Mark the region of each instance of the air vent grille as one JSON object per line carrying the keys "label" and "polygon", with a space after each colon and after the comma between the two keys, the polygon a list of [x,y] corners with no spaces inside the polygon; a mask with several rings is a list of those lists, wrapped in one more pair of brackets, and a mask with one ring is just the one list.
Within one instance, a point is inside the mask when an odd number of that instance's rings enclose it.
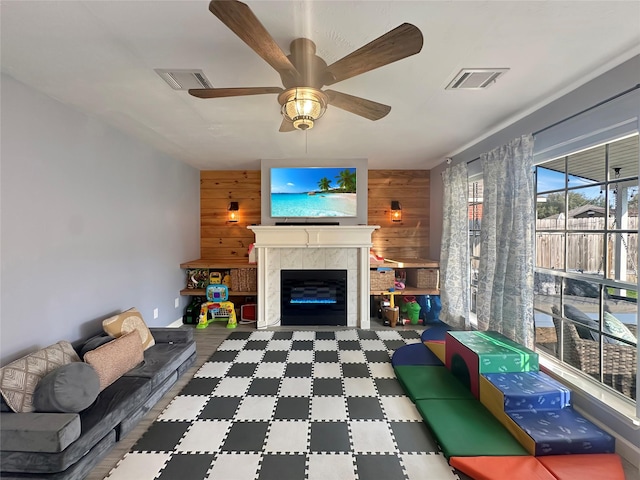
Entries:
{"label": "air vent grille", "polygon": [[474,90],[484,89],[487,88],[496,82],[498,78],[505,74],[510,69],[506,68],[494,68],[490,69],[487,68],[483,69],[462,69],[447,86],[446,89],[457,90],[463,89]]}
{"label": "air vent grille", "polygon": [[211,84],[204,74],[202,70],[188,69],[155,69],[154,71],[174,89],[177,90],[183,90],[207,88],[212,88]]}

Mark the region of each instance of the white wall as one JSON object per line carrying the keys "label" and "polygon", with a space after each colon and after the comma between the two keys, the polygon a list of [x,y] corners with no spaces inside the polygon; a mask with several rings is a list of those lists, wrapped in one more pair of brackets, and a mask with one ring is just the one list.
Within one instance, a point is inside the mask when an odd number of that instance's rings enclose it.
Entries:
{"label": "white wall", "polygon": [[[108,126],[100,120],[87,116],[3,75],[1,81],[0,204],[1,208],[0,257],[1,262],[0,319],[0,363],[4,364],[32,350],[65,339],[73,342],[101,330],[102,319],[133,306],[139,308],[148,324],[155,326],[167,325],[181,316],[188,299],[181,297],[179,309],[174,307],[174,301],[184,284],[184,274],[178,264],[199,257],[199,171],[154,150]],[[153,319],[153,308],[159,308],[159,319]]]}

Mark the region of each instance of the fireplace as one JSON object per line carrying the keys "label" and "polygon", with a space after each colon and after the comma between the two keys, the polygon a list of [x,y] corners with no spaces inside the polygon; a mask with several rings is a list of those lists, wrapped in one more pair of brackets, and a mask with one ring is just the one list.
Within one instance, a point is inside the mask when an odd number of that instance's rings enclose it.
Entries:
{"label": "fireplace", "polygon": [[347,326],[347,270],[313,270],[305,269],[303,270],[281,270],[281,325],[296,325],[301,326],[324,325]]}

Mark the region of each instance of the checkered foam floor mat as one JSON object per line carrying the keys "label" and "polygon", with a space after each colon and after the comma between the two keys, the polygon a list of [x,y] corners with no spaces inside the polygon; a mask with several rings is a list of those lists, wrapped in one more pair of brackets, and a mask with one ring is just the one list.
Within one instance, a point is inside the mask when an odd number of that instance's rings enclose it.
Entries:
{"label": "checkered foam floor mat", "polygon": [[418,331],[390,330],[350,330],[330,332],[295,331],[289,332],[233,332],[220,346],[108,476],[109,480],[181,479],[248,480],[394,480],[398,479],[467,480],[466,476],[452,469],[438,449],[418,412],[395,378],[390,359],[393,350],[408,343],[420,342]]}

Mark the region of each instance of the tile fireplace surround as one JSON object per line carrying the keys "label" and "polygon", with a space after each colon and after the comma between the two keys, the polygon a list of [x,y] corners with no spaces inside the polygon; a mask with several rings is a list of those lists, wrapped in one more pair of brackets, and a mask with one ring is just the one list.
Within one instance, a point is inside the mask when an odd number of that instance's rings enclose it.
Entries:
{"label": "tile fireplace surround", "polygon": [[257,269],[258,279],[257,328],[262,329],[274,326],[280,326],[280,271],[284,269],[347,269],[347,327],[370,328],[369,298],[370,286],[369,265],[369,252],[372,245],[371,234],[380,227],[375,225],[359,226],[309,226],[248,226],[255,233],[255,246],[258,262]]}

